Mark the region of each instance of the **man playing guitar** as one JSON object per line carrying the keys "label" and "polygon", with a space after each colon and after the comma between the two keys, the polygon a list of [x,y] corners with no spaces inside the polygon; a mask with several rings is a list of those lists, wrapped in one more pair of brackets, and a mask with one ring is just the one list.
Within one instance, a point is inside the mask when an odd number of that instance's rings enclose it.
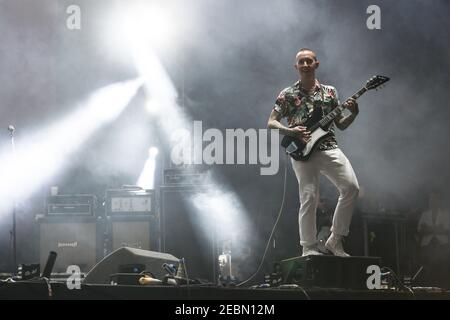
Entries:
{"label": "man playing guitar", "polygon": [[[353,211],[358,196],[359,186],[355,173],[349,161],[338,146],[334,133],[334,124],[341,130],[345,129],[354,121],[359,111],[355,98],[350,98],[343,105],[352,113],[347,116],[339,114],[328,129],[330,134],[318,143],[316,148],[307,161],[301,161],[291,160],[299,185],[300,202],[299,219],[300,244],[303,248],[303,256],[321,254],[317,247],[316,212],[319,199],[319,175],[323,174],[336,186],[340,194],[334,214],[330,236],[326,242],[325,247],[336,256],[350,256],[344,251],[342,243],[343,237],[348,235]],[[304,48],[297,53],[295,67],[299,73],[300,79],[293,86],[283,89],[277,99],[268,121],[268,128],[278,129],[282,134],[296,138],[306,143],[312,138],[305,125],[315,111],[325,115],[331,111],[339,105],[337,90],[331,86],[320,84],[315,76],[315,72],[319,65],[319,61],[312,50]],[[280,121],[283,117],[287,118],[289,127],[284,126]]]}

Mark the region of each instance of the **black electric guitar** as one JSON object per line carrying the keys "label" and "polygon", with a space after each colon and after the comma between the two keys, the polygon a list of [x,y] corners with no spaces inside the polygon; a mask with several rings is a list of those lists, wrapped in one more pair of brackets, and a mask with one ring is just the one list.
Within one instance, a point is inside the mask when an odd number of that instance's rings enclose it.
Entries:
{"label": "black electric guitar", "polygon": [[[329,113],[323,116],[321,108],[315,108],[311,116],[304,125],[310,133],[311,138],[308,143],[306,143],[299,139],[291,136],[284,136],[282,140],[281,144],[285,149],[286,153],[296,160],[303,161],[308,160],[318,144],[323,140],[331,135],[329,129],[335,118],[342,113],[345,108],[342,104],[335,108]],[[371,78],[367,81],[365,85],[350,98],[357,99],[366,92],[372,89],[376,89],[389,80],[388,77],[378,75]]]}

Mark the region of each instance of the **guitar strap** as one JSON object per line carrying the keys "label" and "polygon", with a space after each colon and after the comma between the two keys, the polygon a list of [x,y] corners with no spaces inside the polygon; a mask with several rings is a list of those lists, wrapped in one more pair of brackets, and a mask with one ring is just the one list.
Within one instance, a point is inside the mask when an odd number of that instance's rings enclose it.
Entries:
{"label": "guitar strap", "polygon": [[[326,116],[325,115],[325,105],[324,92],[324,88],[321,83],[320,85],[321,99],[321,105],[322,117]],[[328,128],[327,132],[328,130],[329,132],[333,124],[331,124]]]}
{"label": "guitar strap", "polygon": [[322,117],[325,116],[324,105],[324,90],[322,84],[320,84],[321,101],[321,107],[322,113]]}
{"label": "guitar strap", "polygon": [[320,88],[320,106],[317,105],[316,103],[315,94],[313,97],[313,105],[314,111],[316,108],[320,107],[321,115],[321,117],[323,117],[325,116],[324,103],[324,88],[322,84],[319,84]]}

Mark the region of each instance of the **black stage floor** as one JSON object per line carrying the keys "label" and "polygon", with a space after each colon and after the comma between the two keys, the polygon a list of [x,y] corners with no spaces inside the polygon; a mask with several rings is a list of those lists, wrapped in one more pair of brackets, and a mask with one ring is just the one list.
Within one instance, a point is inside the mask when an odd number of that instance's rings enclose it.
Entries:
{"label": "black stage floor", "polygon": [[160,286],[99,285],[81,285],[80,289],[68,289],[65,283],[57,282],[51,282],[49,286],[45,281],[23,281],[11,283],[0,282],[0,300],[15,299],[47,299],[70,300],[89,300],[93,299],[100,300],[113,300],[117,299],[136,300],[243,300],[336,300],[395,300],[428,299],[450,300],[450,291],[445,291],[438,288],[414,288],[405,291],[387,290],[353,290],[326,288],[302,288],[298,287],[288,288],[240,288],[209,286],[180,286],[176,287]]}

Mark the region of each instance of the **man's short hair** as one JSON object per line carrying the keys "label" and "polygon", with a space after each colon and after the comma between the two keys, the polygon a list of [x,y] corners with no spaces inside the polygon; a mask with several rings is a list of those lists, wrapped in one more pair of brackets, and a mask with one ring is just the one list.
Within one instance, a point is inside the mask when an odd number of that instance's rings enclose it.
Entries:
{"label": "man's short hair", "polygon": [[314,52],[312,49],[304,47],[305,48],[301,48],[298,52],[305,51],[309,51]]}
{"label": "man's short hair", "polygon": [[312,49],[305,47],[303,48],[301,48],[297,53],[297,54],[302,51],[309,51],[313,52],[315,56],[315,60],[317,61],[317,57],[315,53]]}

